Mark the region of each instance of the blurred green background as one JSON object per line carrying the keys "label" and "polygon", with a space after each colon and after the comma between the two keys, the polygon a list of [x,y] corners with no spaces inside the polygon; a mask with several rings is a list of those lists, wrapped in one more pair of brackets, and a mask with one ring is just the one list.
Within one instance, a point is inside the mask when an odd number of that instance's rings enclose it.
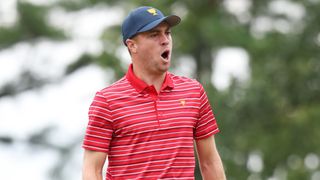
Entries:
{"label": "blurred green background", "polygon": [[[224,164],[228,180],[320,180],[320,22],[320,0],[284,0],[264,1],[242,0],[135,0],[131,1],[115,0],[55,0],[49,1],[13,0],[1,2],[0,25],[0,63],[1,67],[0,100],[0,152],[12,158],[1,159],[0,166],[2,170],[8,168],[7,173],[0,174],[1,179],[16,179],[14,173],[33,162],[24,162],[22,157],[12,157],[36,153],[38,158],[45,150],[51,158],[43,160],[38,164],[50,164],[43,173],[27,171],[26,179],[79,179],[81,174],[81,143],[87,119],[85,115],[91,99],[96,91],[113,82],[125,74],[130,59],[121,41],[120,25],[124,17],[131,9],[142,5],[153,6],[161,10],[166,14],[173,13],[182,17],[182,23],[172,30],[174,46],[172,71],[197,79],[204,85],[217,119],[221,131],[216,137],[217,145]],[[50,123],[38,126],[32,122],[30,116],[24,116],[24,111],[32,112],[35,116],[45,110],[37,109],[46,106],[44,96],[36,96],[48,92],[54,85],[59,93],[47,94],[54,99],[63,94],[75,97],[53,105],[44,116],[36,117],[40,123],[43,118],[51,118]],[[221,64],[245,72],[239,74],[230,72],[227,78],[218,73]],[[26,93],[33,94],[38,101],[38,108],[22,104]],[[83,70],[88,67],[96,67],[103,73],[88,80]],[[76,76],[81,77],[77,80],[79,89],[62,88],[61,82],[72,84],[67,80]],[[70,133],[67,129],[59,129],[53,122],[61,122],[60,127],[69,126],[78,122],[81,126],[72,130],[72,138],[66,142]],[[71,105],[82,103],[84,107],[74,110],[57,109],[69,101],[70,105],[65,109],[72,109]],[[15,56],[24,45],[30,48],[19,56]],[[29,127],[28,132],[17,134],[11,129],[19,128],[18,132],[24,132],[23,127]],[[100,19],[89,16],[93,12],[98,12]],[[201,179],[201,175],[196,168],[196,179]],[[89,85],[94,79],[100,82],[94,85]],[[76,93],[84,89],[88,91],[80,95]],[[78,18],[87,15],[80,24]],[[60,114],[68,120],[62,119],[55,114]],[[12,109],[8,108],[7,102],[11,103]],[[72,48],[65,45],[73,42]],[[56,45],[62,48],[55,52]],[[61,88],[69,93],[59,92]],[[19,111],[11,110],[20,107]],[[77,113],[84,115],[78,118]],[[41,51],[44,46],[49,48]],[[94,31],[99,26],[101,30]],[[20,167],[15,170],[9,168]],[[18,65],[18,70],[13,69]],[[72,118],[72,123],[67,121]]]}

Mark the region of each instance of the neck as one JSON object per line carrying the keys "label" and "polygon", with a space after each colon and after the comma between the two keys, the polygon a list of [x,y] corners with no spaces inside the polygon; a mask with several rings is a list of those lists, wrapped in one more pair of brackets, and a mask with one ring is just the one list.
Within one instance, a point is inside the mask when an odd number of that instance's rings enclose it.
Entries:
{"label": "neck", "polygon": [[139,66],[135,66],[133,63],[133,71],[136,77],[137,77],[143,81],[150,86],[151,85],[153,85],[157,91],[159,93],[161,89],[163,83],[166,76],[166,72],[161,73],[157,74],[148,72],[143,69],[144,68],[139,68]]}

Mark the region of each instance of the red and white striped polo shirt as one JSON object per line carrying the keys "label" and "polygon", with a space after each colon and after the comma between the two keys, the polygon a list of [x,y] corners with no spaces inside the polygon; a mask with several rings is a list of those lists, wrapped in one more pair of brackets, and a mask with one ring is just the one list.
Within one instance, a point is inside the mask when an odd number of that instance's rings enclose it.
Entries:
{"label": "red and white striped polo shirt", "polygon": [[94,98],[89,110],[89,120],[83,144],[84,148],[89,150],[105,152],[108,154],[108,165],[106,179],[181,179],[185,180],[190,179],[194,179],[194,172],[195,164],[193,140],[206,138],[218,132],[219,130],[213,113],[205,92],[201,84],[194,80],[167,73],[166,77],[159,94],[155,90],[154,86],[149,86],[134,75],[131,65],[126,76],[121,79],[110,86],[98,92]]}

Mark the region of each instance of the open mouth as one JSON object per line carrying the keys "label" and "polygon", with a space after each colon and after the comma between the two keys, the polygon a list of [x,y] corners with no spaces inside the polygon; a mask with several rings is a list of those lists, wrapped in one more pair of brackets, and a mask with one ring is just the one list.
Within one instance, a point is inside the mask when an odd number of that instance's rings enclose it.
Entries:
{"label": "open mouth", "polygon": [[164,51],[161,55],[162,58],[168,60],[169,59],[169,55],[170,51],[169,50],[165,50],[167,51]]}

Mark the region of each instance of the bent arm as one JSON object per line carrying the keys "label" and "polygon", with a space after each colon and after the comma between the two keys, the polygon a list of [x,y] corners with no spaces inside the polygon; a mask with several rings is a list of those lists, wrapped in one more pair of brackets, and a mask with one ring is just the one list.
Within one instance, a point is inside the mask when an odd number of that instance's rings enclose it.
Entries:
{"label": "bent arm", "polygon": [[223,165],[215,144],[214,136],[213,135],[209,137],[204,139],[198,140],[196,140],[196,145],[200,168],[203,179],[204,180],[226,180],[226,177],[224,171]]}
{"label": "bent arm", "polygon": [[102,174],[103,168],[107,155],[106,153],[88,150],[85,150],[84,152],[83,167],[82,172],[83,180],[102,180]]}

